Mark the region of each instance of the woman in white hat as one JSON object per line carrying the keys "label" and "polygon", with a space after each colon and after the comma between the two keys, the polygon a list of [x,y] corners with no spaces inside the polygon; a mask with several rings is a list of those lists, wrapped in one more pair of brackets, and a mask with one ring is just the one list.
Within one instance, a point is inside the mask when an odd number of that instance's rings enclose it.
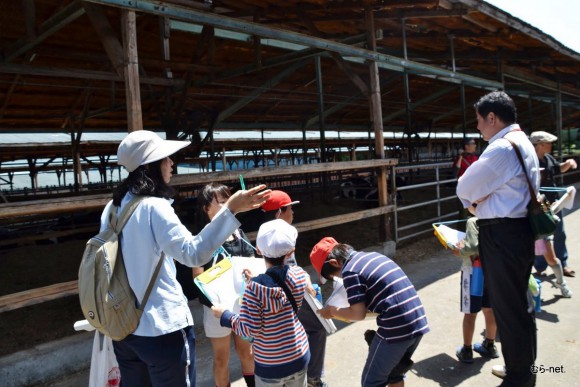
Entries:
{"label": "woman in white hat", "polygon": [[174,162],[168,157],[189,145],[189,141],[175,141],[163,140],[153,132],[141,130],[130,133],[121,143],[117,151],[118,163],[126,168],[130,175],[114,190],[113,199],[105,208],[101,218],[101,230],[107,226],[110,204],[117,206],[119,213],[134,196],[145,196],[123,228],[121,246],[129,283],[137,298],[142,299],[159,259],[163,262],[137,329],[125,339],[113,343],[124,386],[186,386],[195,385],[195,338],[193,328],[193,318],[182,290],[176,278],[174,260],[188,266],[201,266],[211,259],[212,254],[240,225],[234,215],[239,212],[251,210],[262,205],[269,196],[264,184],[245,191],[238,191],[228,199],[223,208],[196,237],[182,224],[171,205],[171,199],[175,192],[169,184]]}

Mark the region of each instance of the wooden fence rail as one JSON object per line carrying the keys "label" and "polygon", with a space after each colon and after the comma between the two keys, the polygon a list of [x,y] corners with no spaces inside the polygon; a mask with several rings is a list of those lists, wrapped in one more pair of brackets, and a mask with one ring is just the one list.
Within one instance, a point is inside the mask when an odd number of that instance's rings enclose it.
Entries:
{"label": "wooden fence rail", "polygon": [[[354,170],[369,170],[392,167],[398,165],[398,159],[373,160],[312,164],[292,166],[259,168],[255,169],[196,174],[178,175],[172,179],[172,186],[197,186],[213,182],[221,182],[238,181],[240,173],[247,180],[258,180],[270,177],[314,173],[321,173]],[[16,219],[39,215],[51,215],[103,208],[111,198],[110,194],[80,196],[15,203],[6,203],[0,204],[0,219]],[[0,313],[73,295],[78,293],[77,281],[71,281],[6,295],[0,297]],[[324,228],[372,217],[386,214],[393,211],[394,207],[389,205],[380,207],[297,223],[293,225],[301,232]],[[256,232],[250,232],[247,237],[255,241]],[[64,233],[69,236],[70,231]]]}

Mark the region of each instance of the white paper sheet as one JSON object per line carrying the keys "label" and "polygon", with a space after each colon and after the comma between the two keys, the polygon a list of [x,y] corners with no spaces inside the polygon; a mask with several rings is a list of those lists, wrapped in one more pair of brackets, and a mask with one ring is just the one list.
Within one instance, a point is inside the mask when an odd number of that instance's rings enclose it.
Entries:
{"label": "white paper sheet", "polygon": [[219,262],[196,278],[194,282],[206,296],[213,305],[221,305],[225,308],[231,311],[237,311],[239,306],[239,301],[245,287],[245,284],[242,273],[245,268],[249,269],[252,273],[252,277],[266,272],[265,261],[261,258],[235,257],[230,257]]}
{"label": "white paper sheet", "polygon": [[575,186],[570,186],[566,188],[566,192],[561,198],[554,202],[551,206],[552,211],[556,214],[563,209],[570,209],[573,207],[576,191]]}
{"label": "white paper sheet", "polygon": [[305,293],[304,300],[308,303],[309,307],[313,310],[318,319],[321,323],[327,332],[329,334],[336,333],[337,329],[332,320],[324,318],[317,313],[318,310],[322,309],[323,305],[314,297],[306,291]]}
{"label": "white paper sheet", "polygon": [[439,234],[445,241],[447,243],[447,247],[452,248],[456,248],[457,243],[465,238],[465,233],[442,224],[442,225],[434,226],[436,230]]}

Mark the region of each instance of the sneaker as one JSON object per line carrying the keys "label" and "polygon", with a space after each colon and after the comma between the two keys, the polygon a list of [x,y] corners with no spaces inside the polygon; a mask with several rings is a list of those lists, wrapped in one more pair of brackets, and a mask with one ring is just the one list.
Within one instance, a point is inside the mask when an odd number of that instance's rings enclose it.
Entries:
{"label": "sneaker", "polygon": [[479,353],[482,357],[489,358],[498,358],[499,356],[497,349],[494,343],[486,339],[480,344],[481,343],[475,343],[473,349],[475,352]]}
{"label": "sneaker", "polygon": [[502,379],[505,378],[506,374],[506,369],[504,365],[496,365],[492,367],[492,374]]}
{"label": "sneaker", "polygon": [[573,293],[571,289],[568,286],[566,282],[567,281],[564,281],[560,284],[556,282],[556,287],[560,289],[562,297],[567,298],[571,298]]}
{"label": "sneaker", "polygon": [[307,380],[307,387],[327,387],[327,385],[321,378],[315,377],[308,377]]}
{"label": "sneaker", "polygon": [[456,354],[457,358],[463,363],[467,363],[468,364],[473,363],[473,351],[471,347],[462,346],[457,348]]}

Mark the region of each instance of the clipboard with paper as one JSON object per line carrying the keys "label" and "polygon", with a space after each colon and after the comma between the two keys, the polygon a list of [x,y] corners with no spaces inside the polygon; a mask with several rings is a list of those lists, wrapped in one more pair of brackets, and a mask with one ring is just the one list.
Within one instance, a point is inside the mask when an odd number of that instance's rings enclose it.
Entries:
{"label": "clipboard with paper", "polygon": [[553,213],[557,214],[564,209],[571,209],[573,206],[576,193],[576,190],[574,186],[570,186],[568,187],[540,187],[540,193],[551,192],[555,192],[561,195],[559,199],[552,203],[550,207]]}
{"label": "clipboard with paper", "polygon": [[332,334],[336,332],[337,328],[331,319],[326,319],[316,312],[324,307],[315,297],[306,291],[304,294],[304,299],[308,304],[308,305],[314,312],[321,324],[325,329],[328,334]]}
{"label": "clipboard with paper", "polygon": [[[243,269],[249,269],[253,276],[264,273],[266,269],[264,260],[260,258],[248,257],[228,256],[226,253],[224,258],[205,271],[194,279],[194,283],[213,305],[221,305],[225,308],[235,312],[239,311],[240,300],[245,288],[245,282],[243,274]],[[218,253],[225,253],[225,251],[218,251]]]}
{"label": "clipboard with paper", "polygon": [[460,231],[447,226],[447,224],[457,223],[461,222],[465,222],[467,220],[457,220],[453,221],[434,223],[432,225],[434,229],[434,234],[445,248],[455,249],[457,244],[458,243],[465,238],[465,232]]}
{"label": "clipboard with paper", "polygon": [[[350,306],[346,290],[344,286],[343,278],[335,276],[333,278],[333,291],[325,303],[326,306],[333,306],[341,308],[347,308]],[[338,320],[349,323],[353,322],[352,321],[336,317],[332,317]]]}

